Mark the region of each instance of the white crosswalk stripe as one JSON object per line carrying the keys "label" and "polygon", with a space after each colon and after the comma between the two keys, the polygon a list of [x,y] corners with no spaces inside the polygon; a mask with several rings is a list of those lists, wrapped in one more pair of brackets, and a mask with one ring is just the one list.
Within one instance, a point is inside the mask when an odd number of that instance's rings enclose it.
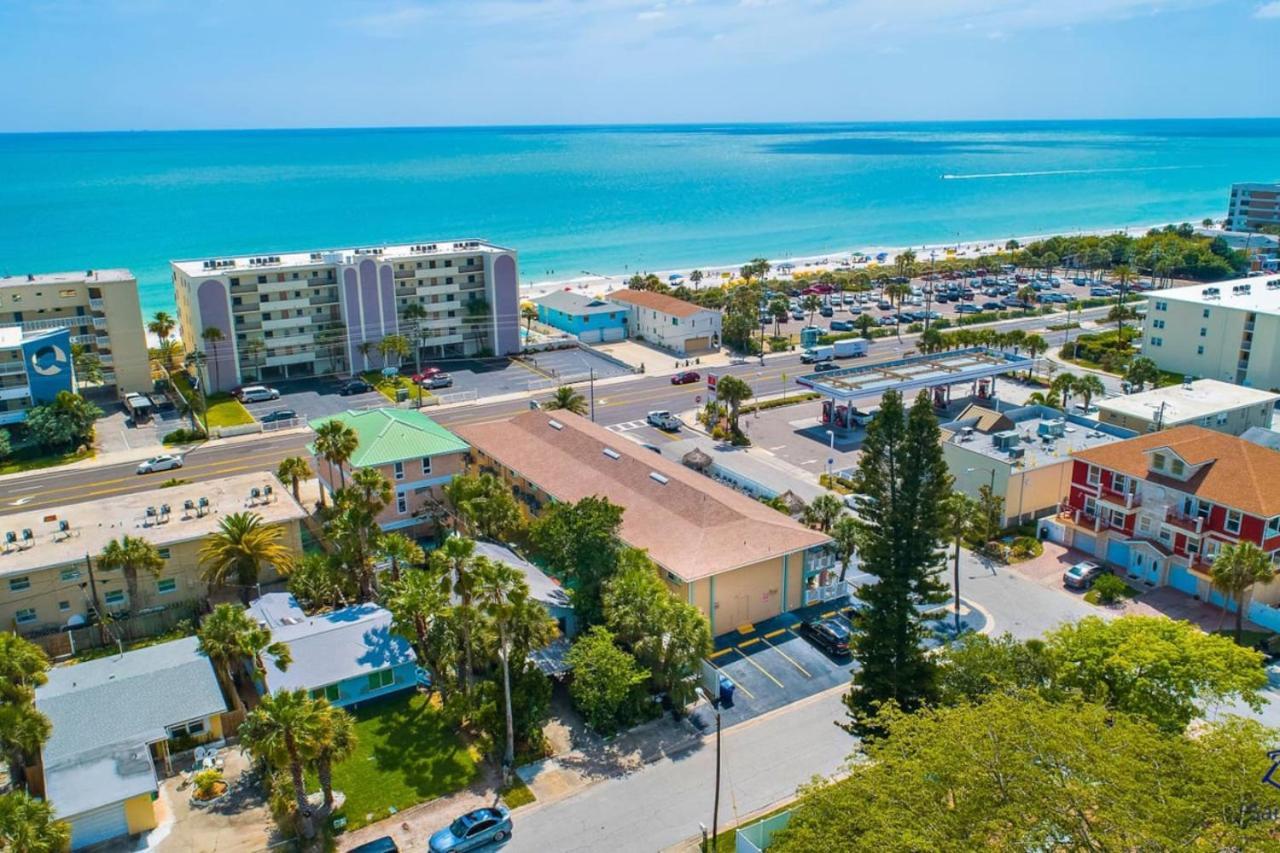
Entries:
{"label": "white crosswalk stripe", "polygon": [[635,420],[607,426],[606,429],[619,434],[642,428],[646,426],[646,422],[642,420]]}

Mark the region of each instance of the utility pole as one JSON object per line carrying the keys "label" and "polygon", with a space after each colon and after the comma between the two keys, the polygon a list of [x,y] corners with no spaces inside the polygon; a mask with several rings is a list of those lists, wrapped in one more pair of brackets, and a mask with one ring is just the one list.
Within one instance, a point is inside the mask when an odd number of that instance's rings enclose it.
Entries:
{"label": "utility pole", "polygon": [[590,412],[590,418],[593,423],[595,419],[594,382],[594,367],[589,367],[589,380]]}

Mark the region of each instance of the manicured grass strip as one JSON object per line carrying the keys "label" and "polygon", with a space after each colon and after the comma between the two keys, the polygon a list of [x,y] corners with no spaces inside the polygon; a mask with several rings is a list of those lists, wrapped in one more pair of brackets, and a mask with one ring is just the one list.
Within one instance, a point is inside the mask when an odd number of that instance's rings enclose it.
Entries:
{"label": "manicured grass strip", "polygon": [[238,400],[226,393],[210,395],[207,399],[208,406],[207,419],[209,428],[238,426],[253,423],[254,419],[248,411]]}
{"label": "manicured grass strip", "polygon": [[5,474],[29,471],[52,467],[91,458],[95,455],[95,451],[90,449],[83,453],[74,451],[62,452],[49,452],[37,447],[27,447],[15,451],[11,456],[0,462],[0,474]]}
{"label": "manicured grass strip", "polygon": [[536,801],[536,797],[524,782],[518,777],[514,777],[512,783],[500,792],[503,801],[509,809],[513,810]]}

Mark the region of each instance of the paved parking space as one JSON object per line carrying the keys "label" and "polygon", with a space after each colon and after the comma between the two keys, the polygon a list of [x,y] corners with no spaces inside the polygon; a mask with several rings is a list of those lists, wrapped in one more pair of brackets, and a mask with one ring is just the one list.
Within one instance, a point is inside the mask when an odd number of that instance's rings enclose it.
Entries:
{"label": "paved parking space", "polygon": [[386,399],[381,393],[374,391],[343,397],[338,392],[340,383],[334,380],[316,379],[276,383],[269,386],[281,391],[280,399],[244,404],[253,417],[257,418],[282,409],[292,409],[297,412],[300,424],[315,418],[329,417],[350,409],[360,409],[385,403]]}
{"label": "paved parking space", "polygon": [[585,379],[592,370],[597,380],[616,376],[629,375],[631,370],[587,348],[574,348],[542,352],[522,357],[523,361],[544,377],[552,379],[579,377]]}
{"label": "paved parking space", "polygon": [[826,471],[828,458],[833,459],[833,467],[838,470],[856,465],[865,431],[857,430],[844,436],[836,435],[834,453],[826,428],[819,423],[821,401],[814,401],[792,406],[781,407],[742,418],[740,422],[755,446],[762,448],[791,464],[811,472],[815,478]]}

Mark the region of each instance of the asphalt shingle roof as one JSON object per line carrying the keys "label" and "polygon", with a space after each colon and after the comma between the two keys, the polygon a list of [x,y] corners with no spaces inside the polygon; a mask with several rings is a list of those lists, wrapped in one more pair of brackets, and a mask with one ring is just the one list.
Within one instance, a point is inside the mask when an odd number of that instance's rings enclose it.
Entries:
{"label": "asphalt shingle roof", "polygon": [[347,411],[333,416],[315,419],[308,424],[314,431],[329,420],[339,420],[355,431],[359,444],[350,461],[351,467],[358,468],[386,465],[399,461],[465,451],[469,449],[467,443],[449,430],[417,411],[386,407],[363,411]]}
{"label": "asphalt shingle roof", "polygon": [[570,291],[558,290],[549,293],[535,300],[535,304],[565,313],[587,315],[615,312],[625,309],[595,297]]}

